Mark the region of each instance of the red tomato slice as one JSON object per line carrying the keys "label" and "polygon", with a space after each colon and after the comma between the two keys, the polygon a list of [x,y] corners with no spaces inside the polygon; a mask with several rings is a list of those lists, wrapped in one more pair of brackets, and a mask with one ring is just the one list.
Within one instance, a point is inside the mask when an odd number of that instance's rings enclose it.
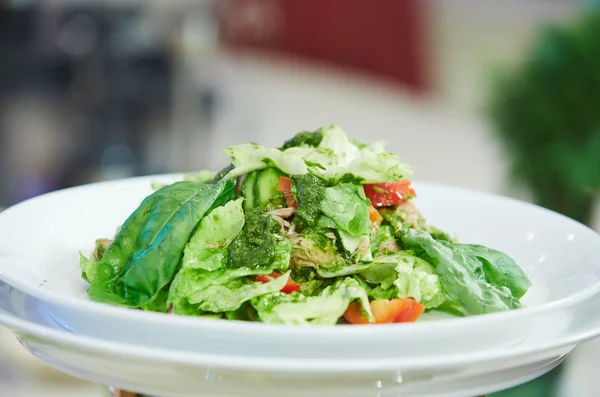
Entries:
{"label": "red tomato slice", "polygon": [[[398,318],[402,316],[404,312],[411,311],[413,306],[416,304],[422,306],[411,299],[392,299],[390,300],[384,299],[370,301],[371,310],[375,319],[374,324],[383,324],[397,322]],[[369,322],[369,319],[362,312],[359,305],[355,303],[351,303],[344,314],[344,318],[351,324],[373,324]],[[417,316],[414,321],[419,317]],[[408,318],[413,318],[414,316]]]}
{"label": "red tomato slice", "polygon": [[267,283],[271,281],[277,277],[273,277],[270,275],[259,275],[255,277],[257,282]]}
{"label": "red tomato slice", "polygon": [[402,180],[392,183],[370,184],[365,184],[363,185],[366,197],[371,201],[372,205],[376,208],[397,205],[417,195],[410,181],[406,180]]}
{"label": "red tomato slice", "polygon": [[[288,278],[286,285],[280,291],[287,294],[291,294],[293,292],[300,292],[300,285],[290,278]],[[259,275],[255,278],[257,282],[267,283],[280,276],[278,273],[274,272],[268,275]]]}
{"label": "red tomato slice", "polygon": [[288,294],[290,294],[294,292],[299,292],[300,290],[300,285],[290,278],[289,278],[286,284],[282,289],[281,292]]}
{"label": "red tomato slice", "polygon": [[285,176],[281,176],[279,181],[278,190],[283,193],[288,207],[297,208],[297,204],[292,192],[291,185],[291,179]]}
{"label": "red tomato slice", "polygon": [[412,303],[409,307],[400,313],[396,318],[394,322],[414,322],[425,312],[425,307],[421,304],[411,299]]}

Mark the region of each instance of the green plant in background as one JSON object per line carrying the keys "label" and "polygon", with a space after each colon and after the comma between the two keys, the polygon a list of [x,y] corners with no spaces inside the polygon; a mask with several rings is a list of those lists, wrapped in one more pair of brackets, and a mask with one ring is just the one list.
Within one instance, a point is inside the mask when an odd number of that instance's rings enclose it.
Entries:
{"label": "green plant in background", "polygon": [[592,9],[568,26],[551,26],[544,29],[527,57],[517,69],[495,80],[488,109],[490,119],[509,154],[514,177],[529,186],[538,204],[571,217],[584,223],[590,223],[594,207],[595,196],[600,186],[600,11]]}
{"label": "green plant in background", "polygon": [[[550,26],[543,29],[525,60],[512,73],[504,74],[494,81],[488,106],[489,118],[506,150],[511,163],[513,178],[529,187],[535,200],[538,204],[587,224],[591,222],[597,193],[600,187],[600,11],[596,8],[588,11],[568,26]],[[548,397],[556,395],[561,366],[541,378],[512,389],[494,394],[493,397]]]}

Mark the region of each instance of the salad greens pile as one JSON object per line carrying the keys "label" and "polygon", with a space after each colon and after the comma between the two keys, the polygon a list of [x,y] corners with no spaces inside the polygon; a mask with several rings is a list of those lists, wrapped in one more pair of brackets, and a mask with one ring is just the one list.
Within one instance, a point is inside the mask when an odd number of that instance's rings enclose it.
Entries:
{"label": "salad greens pile", "polygon": [[113,240],[99,239],[89,259],[81,255],[82,276],[89,284],[88,295],[94,301],[158,312],[280,324],[360,324],[416,321],[425,311],[438,310],[462,316],[510,310],[521,307],[520,299],[532,285],[523,270],[506,254],[484,246],[460,243],[444,232],[426,223],[412,202],[416,194],[409,180],[413,169],[379,143],[366,143],[350,140],[338,126],[327,126],[316,131],[299,133],[277,149],[248,143],[227,148],[223,152],[231,157],[231,164],[217,174],[206,171],[185,175],[183,180],[167,185],[152,184],[155,189],[123,223]]}

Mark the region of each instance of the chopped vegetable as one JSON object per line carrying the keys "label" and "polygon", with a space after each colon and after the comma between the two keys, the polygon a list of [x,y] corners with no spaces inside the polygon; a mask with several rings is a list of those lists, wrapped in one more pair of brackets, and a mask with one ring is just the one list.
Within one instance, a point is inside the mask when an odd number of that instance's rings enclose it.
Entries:
{"label": "chopped vegetable", "polygon": [[369,184],[365,184],[363,185],[366,197],[371,201],[372,205],[376,208],[394,206],[416,197],[416,193],[410,181],[406,180],[401,180],[393,183]]}
{"label": "chopped vegetable", "polygon": [[[300,292],[300,285],[290,278],[289,278],[286,284],[280,291],[287,294],[294,292]],[[277,278],[281,275],[276,272],[274,272],[268,275],[260,275],[256,277],[256,281],[259,282],[266,283],[271,281]]]}
{"label": "chopped vegetable", "polygon": [[283,193],[288,207],[297,208],[299,207],[294,197],[291,186],[291,179],[281,175],[278,187],[279,191]]}
{"label": "chopped vegetable", "polygon": [[344,314],[344,318],[351,324],[371,324],[369,323],[381,324],[397,322],[415,322],[424,312],[424,307],[412,299],[377,299],[370,302],[370,307],[375,321],[370,321],[368,316],[364,315],[361,309],[358,305],[351,303]]}
{"label": "chopped vegetable", "polygon": [[371,222],[378,224],[382,224],[381,223],[383,220],[383,218],[379,212],[371,205],[370,207],[369,205],[369,215]]}

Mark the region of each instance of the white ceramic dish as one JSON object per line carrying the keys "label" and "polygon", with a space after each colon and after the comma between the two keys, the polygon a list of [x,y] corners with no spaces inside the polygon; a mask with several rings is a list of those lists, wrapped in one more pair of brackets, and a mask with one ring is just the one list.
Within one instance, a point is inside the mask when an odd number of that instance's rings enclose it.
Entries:
{"label": "white ceramic dish", "polygon": [[324,395],[331,396],[365,396],[446,397],[485,394],[522,383],[541,375],[556,366],[577,343],[600,334],[600,314],[596,309],[600,303],[600,298],[596,298],[570,309],[576,320],[560,332],[552,331],[540,334],[510,349],[499,349],[493,352],[458,354],[410,360],[355,360],[350,368],[345,360],[313,360],[312,364],[303,360],[255,359],[242,357],[180,352],[114,342],[72,334],[61,329],[46,313],[42,302],[0,283],[0,324],[6,325],[16,333],[26,348],[45,362],[63,371],[88,380],[136,391],[175,397],[204,395],[209,396],[278,396],[283,393],[290,396]]}
{"label": "white ceramic dish", "polygon": [[[557,327],[556,311],[593,296],[600,288],[600,236],[588,228],[565,217],[532,205],[501,197],[456,188],[415,182],[418,194],[417,206],[431,223],[459,235],[461,241],[481,243],[501,250],[513,256],[532,279],[533,287],[523,300],[528,308],[490,315],[368,327],[293,327],[181,317],[118,308],[89,301],[85,292],[87,284],[80,278],[78,251],[89,252],[96,237],[109,237],[150,191],[150,177],[145,177],[83,186],[38,197],[8,209],[0,217],[0,278],[18,289],[47,303],[47,311],[64,327],[74,332],[108,339],[186,351],[265,358],[326,359],[336,358],[355,359],[376,358],[380,360],[469,352],[510,346],[529,337],[550,321]],[[175,180],[176,176],[162,176],[155,178]]]}

